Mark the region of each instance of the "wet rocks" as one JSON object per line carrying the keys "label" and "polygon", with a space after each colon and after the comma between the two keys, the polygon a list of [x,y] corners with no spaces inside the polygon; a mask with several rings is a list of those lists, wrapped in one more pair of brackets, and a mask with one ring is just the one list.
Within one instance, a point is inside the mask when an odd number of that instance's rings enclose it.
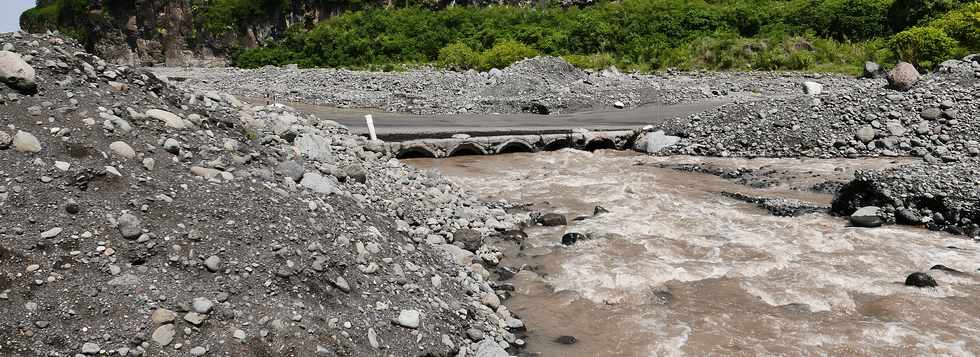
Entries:
{"label": "wet rocks", "polygon": [[576,343],[579,341],[574,336],[566,335],[562,335],[564,336],[560,336],[554,340],[557,343],[565,345],[571,345]]}
{"label": "wet rocks", "polygon": [[909,91],[918,81],[920,77],[920,74],[912,64],[905,62],[899,62],[892,70],[887,73],[886,78],[888,82],[889,88],[901,91]]}
{"label": "wet rocks", "polygon": [[884,222],[881,216],[881,211],[880,207],[868,206],[859,209],[849,216],[850,221],[854,226],[859,227],[872,228],[881,226]]}
{"label": "wet rocks", "polygon": [[33,135],[27,132],[22,131],[18,131],[14,136],[12,140],[12,145],[15,150],[21,152],[31,153],[35,153],[40,152],[42,148],[40,143],[37,138]]}
{"label": "wet rocks", "polygon": [[4,83],[9,87],[18,91],[24,94],[31,95],[37,93],[37,85],[35,81],[35,72],[34,68],[27,64],[19,54],[8,51],[0,51],[0,83]]}
{"label": "wet rocks", "polygon": [[544,226],[562,226],[567,225],[567,220],[565,216],[561,214],[553,213],[548,213],[539,217],[537,220],[538,223]]}
{"label": "wet rocks", "polygon": [[472,229],[460,229],[453,233],[453,238],[454,242],[463,244],[463,249],[466,249],[468,251],[475,252],[483,245],[482,238],[482,232]]}
{"label": "wet rocks", "polygon": [[909,275],[906,279],[904,284],[907,286],[911,286],[920,288],[929,287],[934,287],[938,286],[937,282],[931,276],[926,273],[920,272],[916,272]]}
{"label": "wet rocks", "polygon": [[573,245],[577,242],[588,238],[583,234],[574,232],[570,232],[563,235],[561,239],[561,244],[567,246]]}

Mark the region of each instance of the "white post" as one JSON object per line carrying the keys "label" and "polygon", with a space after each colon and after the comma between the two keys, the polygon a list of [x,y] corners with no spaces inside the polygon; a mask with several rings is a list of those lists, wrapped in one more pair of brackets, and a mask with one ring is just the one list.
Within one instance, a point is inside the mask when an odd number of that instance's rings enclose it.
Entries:
{"label": "white post", "polygon": [[365,115],[366,122],[368,127],[370,138],[372,141],[377,140],[377,138],[372,115],[368,114],[369,115]]}

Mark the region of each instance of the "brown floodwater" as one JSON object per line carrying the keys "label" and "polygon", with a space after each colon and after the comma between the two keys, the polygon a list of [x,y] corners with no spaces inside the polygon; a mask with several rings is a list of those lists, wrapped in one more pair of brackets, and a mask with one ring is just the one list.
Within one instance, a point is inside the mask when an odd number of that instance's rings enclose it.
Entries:
{"label": "brown floodwater", "polygon": [[[730,167],[771,167],[800,172],[799,180],[844,179],[856,169],[895,165],[887,160],[708,159],[684,157],[660,158],[615,151],[584,152],[569,149],[554,152],[405,160],[418,167],[437,170],[486,199],[530,204],[532,209],[567,214],[570,225],[563,227],[531,227],[524,251],[509,251],[502,265],[525,268],[510,281],[518,290],[506,305],[527,322],[529,352],[545,356],[914,356],[930,355],[973,356],[980,348],[980,283],[975,274],[980,266],[980,244],[969,239],[910,227],[889,226],[872,229],[849,227],[845,219],[817,213],[796,217],[773,217],[760,208],[722,196],[717,192],[730,191],[762,196],[792,197],[827,205],[831,196],[790,190],[791,185],[756,190],[714,176],[659,168],[657,164],[695,161]],[[916,271],[929,271],[940,287],[919,289],[902,285],[906,275]],[[566,232],[582,232],[594,238],[569,247],[560,246],[560,237]],[[571,221],[572,217],[589,216],[597,204],[611,212],[581,221]],[[576,336],[576,345],[555,344],[554,339],[563,335]],[[938,263],[962,271],[963,275],[928,269]]]}

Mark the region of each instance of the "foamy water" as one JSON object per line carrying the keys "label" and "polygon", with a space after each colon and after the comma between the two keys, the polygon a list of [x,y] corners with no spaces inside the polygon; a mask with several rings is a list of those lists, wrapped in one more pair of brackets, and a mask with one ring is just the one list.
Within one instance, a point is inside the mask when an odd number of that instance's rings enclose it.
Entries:
{"label": "foamy water", "polygon": [[[654,164],[672,160],[612,152],[590,153],[564,149],[556,152],[411,161],[417,166],[435,168],[486,199],[532,204],[535,209],[569,215],[569,227],[529,229],[528,249],[510,254],[503,265],[536,267],[512,279],[518,291],[507,304],[529,324],[529,350],[547,356],[856,355],[937,355],[970,356],[980,349],[980,282],[974,277],[980,262],[977,243],[965,238],[913,228],[891,226],[874,229],[848,227],[845,220],[818,213],[797,217],[773,217],[763,210],[719,195],[720,190],[767,196],[791,195],[779,189],[753,190],[713,176],[657,168]],[[867,161],[730,160],[733,166],[771,165],[812,174],[832,175],[837,167],[876,166],[883,162]],[[965,272],[962,276],[934,270],[928,272],[940,283],[938,288],[917,289],[902,285],[908,273],[927,270],[938,263]],[[585,232],[596,239],[561,248],[560,237],[566,232]],[[596,204],[611,212],[587,220],[571,222],[572,217],[590,215]],[[550,341],[561,335],[574,335],[580,342],[569,347]],[[824,205],[830,197],[817,196],[813,199]]]}

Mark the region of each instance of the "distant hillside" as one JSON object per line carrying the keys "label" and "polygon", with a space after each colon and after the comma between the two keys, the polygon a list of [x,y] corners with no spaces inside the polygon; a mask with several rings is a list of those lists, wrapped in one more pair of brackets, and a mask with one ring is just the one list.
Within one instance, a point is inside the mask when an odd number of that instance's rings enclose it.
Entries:
{"label": "distant hillside", "polygon": [[456,70],[500,68],[522,58],[542,54],[560,56],[581,67],[603,68],[613,65],[623,69],[648,70],[672,67],[689,69],[738,70],[796,70],[859,71],[866,59],[886,63],[904,59],[927,71],[940,61],[980,50],[980,3],[952,0],[625,0],[616,2],[507,0],[503,2],[426,0],[363,0],[339,1],[317,0],[39,0],[38,7],[22,14],[22,28],[36,32],[55,28],[79,39],[86,47],[102,56],[122,63],[184,65],[233,64],[246,67],[295,63],[305,67],[397,68],[403,64],[435,63]]}

